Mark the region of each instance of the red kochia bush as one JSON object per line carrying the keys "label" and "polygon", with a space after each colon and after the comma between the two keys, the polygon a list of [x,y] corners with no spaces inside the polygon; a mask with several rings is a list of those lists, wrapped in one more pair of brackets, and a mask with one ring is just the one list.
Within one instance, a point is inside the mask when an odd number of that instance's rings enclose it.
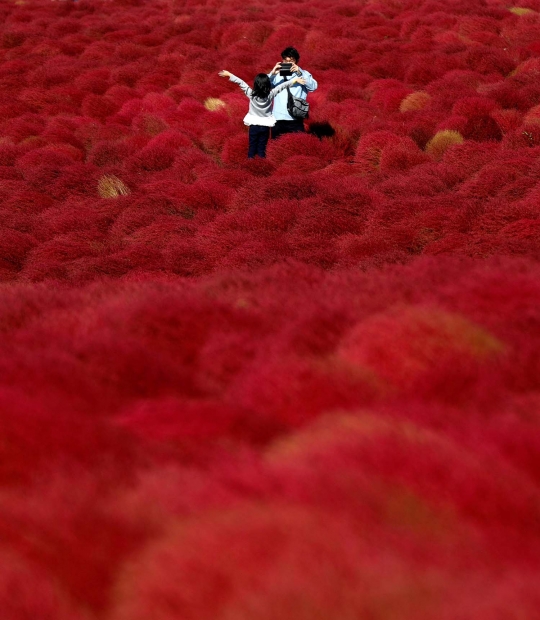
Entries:
{"label": "red kochia bush", "polygon": [[77,87],[86,92],[92,93],[96,95],[103,95],[110,85],[110,71],[106,68],[87,70],[76,78],[74,82]]}
{"label": "red kochia bush", "polygon": [[18,271],[22,267],[26,254],[36,245],[36,241],[31,235],[8,228],[2,228],[0,243],[0,265],[3,269],[7,269],[13,271]]}
{"label": "red kochia bush", "polygon": [[[28,232],[38,236],[38,238],[43,238],[40,232],[34,228],[36,215],[55,204],[53,198],[37,191],[22,191],[13,196],[7,196],[3,198],[2,220],[6,226],[22,232]],[[20,180],[17,184],[20,188]]]}
{"label": "red kochia bush", "polygon": [[531,156],[527,152],[519,157],[513,155],[495,162],[486,164],[475,176],[464,183],[461,189],[461,192],[483,198],[500,194],[509,186],[514,186],[514,190],[519,190],[515,198],[521,197],[527,190],[536,184],[536,179],[527,175],[528,170],[532,162]]}
{"label": "red kochia bush", "polygon": [[275,172],[276,175],[295,175],[299,173],[309,173],[324,168],[327,162],[326,162],[318,157],[305,155],[296,155],[298,156],[293,156],[286,160]]}
{"label": "red kochia bush", "polygon": [[463,128],[463,136],[466,138],[478,141],[501,141],[503,136],[501,129],[495,120],[490,116],[478,116],[469,119]]}
{"label": "red kochia bush", "polygon": [[496,108],[496,103],[490,99],[482,97],[467,97],[458,100],[454,105],[452,109],[452,113],[459,116],[464,116],[468,118],[483,117],[488,115]]}
{"label": "red kochia bush", "polygon": [[367,134],[360,139],[355,154],[355,162],[361,165],[364,173],[375,174],[383,171],[383,156],[385,171],[390,172],[394,170],[405,170],[418,164],[428,160],[411,138],[400,136],[388,131],[377,131]]}
{"label": "red kochia bush", "polygon": [[89,160],[96,165],[99,166],[115,165],[120,164],[130,155],[131,150],[127,141],[120,141],[116,142],[106,141],[102,141],[94,144],[88,156]]}
{"label": "red kochia bush", "polygon": [[394,112],[398,110],[401,103],[405,97],[413,92],[413,89],[406,87],[397,80],[375,80],[369,84],[366,90],[370,96],[370,100],[371,104],[378,108],[382,108],[385,112]]}
{"label": "red kochia bush", "polygon": [[406,171],[420,164],[430,161],[430,156],[420,150],[415,142],[411,138],[403,137],[398,143],[389,145],[382,150],[380,161],[380,170],[382,174],[389,175]]}
{"label": "red kochia bush", "polygon": [[31,151],[18,159],[17,165],[27,182],[37,189],[41,189],[46,185],[55,180],[64,168],[80,160],[81,156],[80,151],[68,145],[45,147]]}
{"label": "red kochia bush", "polygon": [[80,118],[61,116],[49,121],[44,131],[42,132],[41,137],[46,140],[51,144],[62,143],[69,144],[82,151],[84,151],[84,144],[74,136],[74,132],[79,128],[80,122]]}
{"label": "red kochia bush", "polygon": [[512,109],[505,109],[503,110],[495,110],[490,115],[500,128],[503,134],[516,129],[522,124],[523,118],[522,114],[518,110]]}
{"label": "red kochia bush", "polygon": [[[539,533],[540,289],[539,249],[540,143],[540,0],[527,0],[514,7],[482,0],[306,3],[179,0],[36,2],[0,2],[0,384],[0,614],[3,620],[109,620],[381,618],[396,620],[535,618],[538,614]],[[269,142],[267,158],[247,161],[246,96],[217,75],[223,67],[250,81],[258,71],[269,71],[286,45],[298,46],[302,66],[318,80],[305,133]]]}
{"label": "red kochia bush", "polygon": [[516,109],[522,111],[526,111],[531,106],[531,102],[527,96],[526,90],[517,82],[512,80],[512,78],[508,78],[504,81],[490,85],[489,90],[489,95],[502,107],[506,109]]}
{"label": "red kochia bush", "polygon": [[83,234],[77,232],[58,236],[37,246],[27,257],[23,271],[23,277],[32,281],[40,281],[54,276],[58,279],[64,279],[68,277],[69,269],[72,262],[85,257],[98,254],[101,249],[100,244],[95,241],[95,233]]}
{"label": "red kochia bush", "polygon": [[89,94],[84,99],[81,108],[84,115],[94,118],[103,119],[113,115],[118,109],[118,107],[115,102],[105,97],[99,95]]}
{"label": "red kochia bush", "polygon": [[[59,620],[82,620],[82,616],[78,613],[68,601],[68,597],[61,593],[55,583],[55,578],[45,570],[41,569],[31,561],[26,561],[13,552],[6,549],[1,551],[0,588],[0,602],[6,618],[17,619],[21,617],[21,601],[24,601],[25,612],[46,618],[55,618]],[[12,588],[18,593],[17,602],[13,599]]]}
{"label": "red kochia bush", "polygon": [[339,152],[330,141],[323,139],[319,139],[312,135],[306,133],[299,135],[294,134],[281,136],[279,139],[270,141],[267,150],[267,156],[272,163],[280,165],[286,162],[290,157],[301,156],[314,156],[328,163],[339,156]]}
{"label": "red kochia bush", "polygon": [[168,131],[164,131],[148,142],[148,147],[158,146],[169,147],[178,151],[178,152],[193,146],[192,141],[187,136],[187,135],[178,131],[170,130]]}
{"label": "red kochia bush", "polygon": [[[137,98],[138,92],[136,89],[131,88],[127,86],[118,85],[114,84],[103,93],[111,100],[121,106],[128,101]],[[92,86],[92,90],[94,90],[96,86]]]}
{"label": "red kochia bush", "polygon": [[183,183],[190,183],[200,176],[214,176],[217,181],[222,182],[226,187],[232,184],[226,180],[229,177],[235,178],[232,187],[238,187],[243,183],[244,179],[243,175],[236,176],[236,171],[218,168],[215,161],[207,154],[195,147],[179,149],[175,157],[175,160],[171,171],[175,179]]}
{"label": "red kochia bush", "polygon": [[[489,74],[498,73],[503,76],[505,76],[515,69],[517,63],[506,51],[492,47],[482,46],[476,46],[473,48],[469,49],[465,55],[465,62],[470,68],[481,73]],[[495,37],[493,40],[498,41]]]}
{"label": "red kochia bush", "polygon": [[144,171],[158,171],[167,169],[172,165],[175,156],[176,150],[171,144],[156,142],[152,140],[136,155],[131,158],[131,165],[134,169]]}
{"label": "red kochia bush", "polygon": [[2,134],[11,137],[14,141],[18,142],[30,137],[39,135],[43,130],[46,124],[46,119],[36,114],[22,114],[21,116],[17,116],[5,121],[1,126]]}
{"label": "red kochia bush", "polygon": [[221,154],[221,158],[223,162],[231,166],[240,167],[244,167],[247,158],[248,144],[248,135],[246,130],[244,130],[242,135],[237,135],[227,139],[224,143]]}
{"label": "red kochia bush", "polygon": [[0,144],[0,166],[13,166],[20,152],[15,145],[9,143]]}
{"label": "red kochia bush", "polygon": [[47,188],[49,193],[56,198],[66,198],[77,195],[86,195],[95,196],[97,183],[101,173],[98,168],[91,163],[75,163],[64,168],[57,178],[51,181]]}

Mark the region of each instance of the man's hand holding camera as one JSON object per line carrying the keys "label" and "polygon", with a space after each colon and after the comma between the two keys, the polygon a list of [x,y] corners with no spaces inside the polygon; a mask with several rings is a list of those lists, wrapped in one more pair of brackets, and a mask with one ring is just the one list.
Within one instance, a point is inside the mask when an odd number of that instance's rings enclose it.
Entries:
{"label": "man's hand holding camera", "polygon": [[299,68],[296,63],[292,62],[291,65],[290,70],[293,74],[298,72],[299,70]]}
{"label": "man's hand holding camera", "polygon": [[[277,63],[271,71],[271,75],[276,75],[279,73],[282,75],[288,75],[293,74],[299,71],[298,65],[294,62],[284,60]],[[285,65],[284,67],[281,65]]]}

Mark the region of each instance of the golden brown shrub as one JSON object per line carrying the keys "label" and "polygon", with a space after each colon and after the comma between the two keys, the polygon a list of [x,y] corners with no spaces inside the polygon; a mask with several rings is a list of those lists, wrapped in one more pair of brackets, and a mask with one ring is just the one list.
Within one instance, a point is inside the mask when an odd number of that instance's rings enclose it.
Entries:
{"label": "golden brown shrub", "polygon": [[103,198],[116,198],[121,195],[124,196],[131,193],[129,189],[119,178],[114,175],[105,175],[98,180],[98,193]]}
{"label": "golden brown shrub", "polygon": [[423,91],[418,91],[410,94],[405,97],[401,102],[399,109],[400,112],[414,111],[423,109],[428,106],[431,100],[431,96],[427,92]]}
{"label": "golden brown shrub", "polygon": [[535,11],[529,8],[519,7],[513,7],[509,8],[509,11],[519,16],[536,13]]}
{"label": "golden brown shrub", "polygon": [[443,130],[436,133],[426,145],[426,152],[438,159],[443,156],[446,151],[450,146],[463,143],[464,139],[462,135],[458,131],[452,130]]}
{"label": "golden brown shrub", "polygon": [[210,111],[214,111],[226,108],[227,106],[225,102],[218,98],[214,98],[210,97],[205,100],[204,104],[205,108],[209,110]]}

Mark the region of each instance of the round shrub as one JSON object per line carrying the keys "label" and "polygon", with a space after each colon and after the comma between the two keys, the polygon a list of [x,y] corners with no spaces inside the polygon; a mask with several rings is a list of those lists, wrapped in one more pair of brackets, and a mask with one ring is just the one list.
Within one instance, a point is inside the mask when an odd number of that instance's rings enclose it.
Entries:
{"label": "round shrub", "polygon": [[436,133],[426,146],[426,152],[438,159],[440,159],[450,147],[458,144],[462,144],[464,140],[463,136],[459,132],[452,130],[443,130]]}

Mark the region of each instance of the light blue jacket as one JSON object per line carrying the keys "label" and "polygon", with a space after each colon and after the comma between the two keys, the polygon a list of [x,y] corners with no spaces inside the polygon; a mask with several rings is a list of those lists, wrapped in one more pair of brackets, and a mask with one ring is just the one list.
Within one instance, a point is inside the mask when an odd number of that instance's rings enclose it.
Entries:
{"label": "light blue jacket", "polygon": [[[307,93],[315,91],[318,87],[318,83],[309,72],[302,70],[299,66],[299,70],[296,75],[306,80],[306,84],[302,85],[297,83],[293,84],[290,88],[291,94],[296,97],[303,99],[307,99]],[[286,88],[275,95],[273,113],[276,120],[285,120],[289,121],[294,120],[289,114],[287,110],[288,92]],[[278,86],[285,81],[289,81],[293,79],[294,75],[283,77],[278,74],[274,75],[268,74],[273,87]]]}

